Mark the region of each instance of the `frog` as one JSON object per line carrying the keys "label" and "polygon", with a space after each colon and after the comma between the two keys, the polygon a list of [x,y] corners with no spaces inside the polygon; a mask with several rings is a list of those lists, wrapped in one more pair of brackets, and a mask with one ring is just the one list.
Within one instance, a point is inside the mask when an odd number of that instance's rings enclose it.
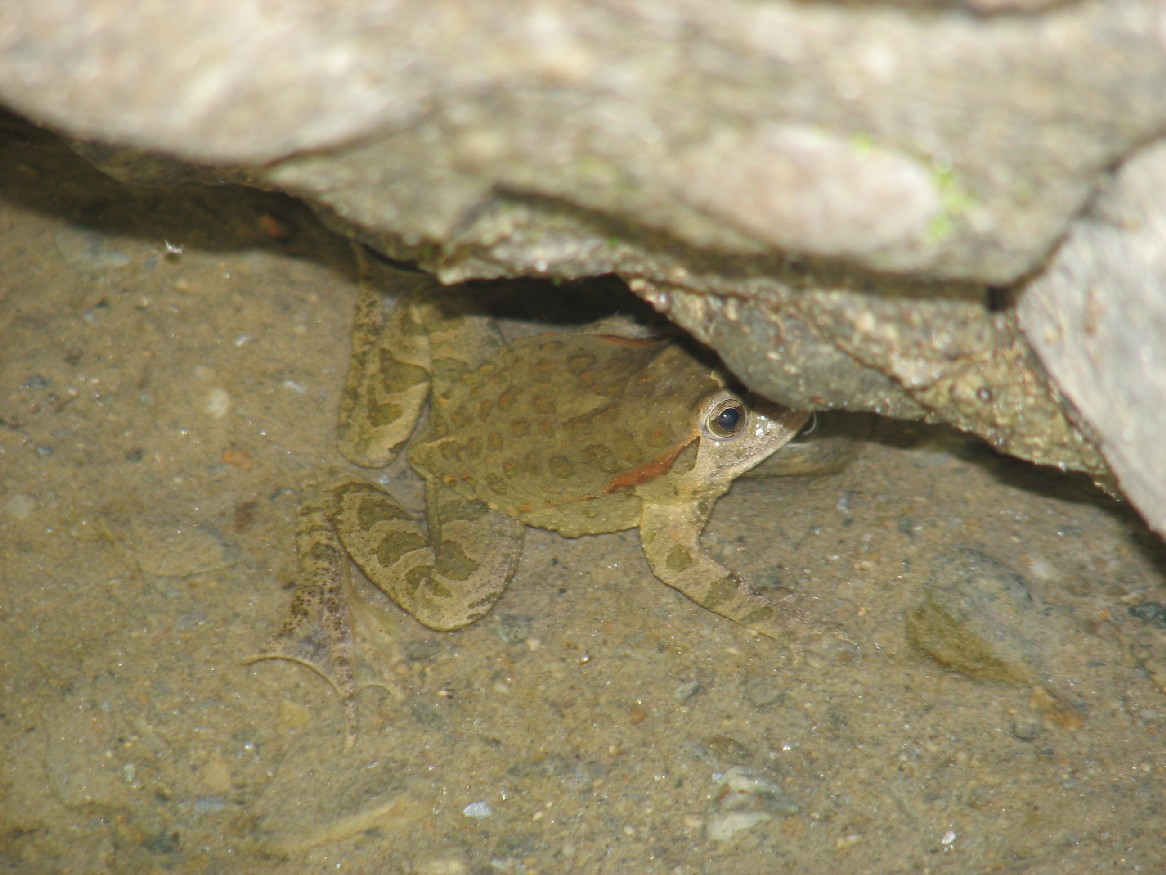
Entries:
{"label": "frog", "polygon": [[641,547],[654,576],[706,609],[771,639],[788,637],[790,608],[756,590],[745,578],[712,558],[700,540],[713,506],[737,478],[783,448],[812,416],[752,397],[706,352],[674,338],[613,331],[609,322],[575,331],[534,333],[505,342],[492,316],[467,287],[443,287],[421,275],[393,276],[398,304],[387,314],[372,274],[390,269],[365,255],[348,372],[340,404],[337,445],[342,456],[360,468],[382,469],[402,452],[425,484],[425,526],[391,492],[361,476],[337,470],[307,486],[297,520],[299,575],[289,618],[256,659],[285,658],[308,665],[329,681],[345,704],[348,747],[355,737],[355,697],[364,686],[387,686],[357,677],[350,563],[406,613],[430,629],[449,632],[474,624],[490,612],[515,574],[527,525],[554,531],[570,538],[638,529]]}

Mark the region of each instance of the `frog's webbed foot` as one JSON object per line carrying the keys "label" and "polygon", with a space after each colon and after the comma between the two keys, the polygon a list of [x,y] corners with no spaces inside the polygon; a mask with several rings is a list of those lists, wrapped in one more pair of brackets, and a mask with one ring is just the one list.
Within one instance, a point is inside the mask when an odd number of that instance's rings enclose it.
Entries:
{"label": "frog's webbed foot", "polygon": [[428,538],[413,518],[393,497],[367,482],[350,481],[333,486],[333,518],[345,550],[373,583],[422,624],[438,631],[456,630],[477,620],[490,611],[512,577],[520,557],[524,526],[520,521],[493,511],[480,501],[463,498],[447,488],[429,482],[427,489],[427,517],[430,529]]}
{"label": "frog's webbed foot", "polygon": [[644,501],[640,530],[643,549],[656,576],[700,605],[759,633],[787,644],[794,644],[798,632],[825,632],[824,626],[799,606],[793,593],[776,601],[755,591],[744,578],[714,560],[704,552],[699,540],[710,508],[701,503],[653,503]]}
{"label": "frog's webbed foot", "polygon": [[326,679],[344,703],[347,751],[353,747],[356,737],[356,695],[365,687],[379,687],[399,696],[397,689],[380,679],[365,679],[352,625],[352,611],[346,586],[347,560],[319,495],[313,487],[308,487],[308,495],[300,509],[297,527],[297,545],[300,577],[287,620],[259,653],[244,660],[248,664],[267,659],[286,659],[309,667]]}

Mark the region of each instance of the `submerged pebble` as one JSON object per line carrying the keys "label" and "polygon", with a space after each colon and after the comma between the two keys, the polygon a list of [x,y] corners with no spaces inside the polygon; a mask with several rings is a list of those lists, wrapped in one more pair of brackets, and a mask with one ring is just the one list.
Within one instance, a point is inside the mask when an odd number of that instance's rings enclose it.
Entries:
{"label": "submerged pebble", "polygon": [[736,833],[750,828],[760,823],[771,819],[771,815],[762,811],[734,811],[712,816],[708,820],[706,826],[706,835],[710,841],[723,842],[732,838]]}
{"label": "submerged pebble", "polygon": [[194,811],[198,813],[214,813],[223,810],[227,804],[226,800],[220,796],[203,796],[196,799],[192,806]]}
{"label": "submerged pebble", "polygon": [[700,682],[694,680],[680,684],[676,687],[673,694],[676,701],[682,703],[687,701],[699,691],[701,687]]}
{"label": "submerged pebble", "polygon": [[144,519],[130,521],[124,535],[126,543],[142,571],[158,577],[186,577],[226,567],[238,560],[239,548],[233,543],[222,538],[216,530],[202,527],[195,523],[155,523]]}
{"label": "submerged pebble", "polygon": [[491,816],[493,812],[491,807],[486,801],[479,801],[468,804],[462,811],[464,816],[476,819],[483,819]]}
{"label": "submerged pebble", "polygon": [[1147,601],[1129,607],[1128,612],[1136,618],[1159,628],[1166,629],[1166,604],[1159,602]]}
{"label": "submerged pebble", "polygon": [[754,754],[753,750],[731,736],[725,735],[708,736],[702,740],[702,746],[709,757],[723,763],[742,765],[749,763],[753,758]]}
{"label": "submerged pebble", "polygon": [[1019,684],[1035,683],[1040,674],[1040,650],[1035,635],[1042,618],[1033,603],[1026,580],[1013,569],[989,555],[972,549],[957,549],[940,554],[934,562],[923,601],[906,619],[907,637],[914,646],[945,667],[973,678]]}
{"label": "submerged pebble", "polygon": [[67,227],[56,232],[54,239],[57,250],[66,264],[80,273],[99,273],[128,265],[131,259],[128,253],[118,247],[112,239],[94,230],[83,228]]}
{"label": "submerged pebble", "polygon": [[231,403],[231,397],[228,391],[221,387],[213,387],[207,393],[203,405],[204,412],[212,418],[217,419],[223,418],[230,411]]}
{"label": "submerged pebble", "polygon": [[35,500],[30,496],[19,493],[8,498],[4,505],[5,513],[16,519],[27,519],[32,513],[36,506]]}
{"label": "submerged pebble", "polygon": [[737,833],[772,819],[776,815],[790,816],[800,812],[800,806],[786,795],[779,786],[755,770],[740,766],[734,766],[714,776],[720,789],[715,795],[711,810],[705,822],[706,835],[710,840],[720,842],[729,840]]}

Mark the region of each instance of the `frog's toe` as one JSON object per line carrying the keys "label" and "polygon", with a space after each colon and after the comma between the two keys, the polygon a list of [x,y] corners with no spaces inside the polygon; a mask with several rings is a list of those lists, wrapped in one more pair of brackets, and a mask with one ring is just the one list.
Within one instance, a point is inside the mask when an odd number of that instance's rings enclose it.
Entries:
{"label": "frog's toe", "polygon": [[295,614],[276,635],[271,638],[260,652],[248,657],[244,664],[250,664],[269,659],[283,659],[308,667],[327,681],[343,704],[346,734],[345,750],[351,750],[356,740],[357,730],[356,698],[361,691],[368,688],[383,689],[399,699],[400,691],[368,666],[368,661],[357,654],[351,634],[336,635],[337,629],[319,618],[311,622],[297,624]]}
{"label": "frog's toe", "polygon": [[247,658],[245,665],[268,659],[283,659],[307,666],[326,680],[345,704],[346,749],[351,749],[355,741],[356,726],[355,697],[359,689],[352,661],[351,635],[347,633],[346,625],[327,621],[321,604],[312,604],[313,600],[302,593],[295,598],[289,618],[282,628],[271,638],[260,652]]}

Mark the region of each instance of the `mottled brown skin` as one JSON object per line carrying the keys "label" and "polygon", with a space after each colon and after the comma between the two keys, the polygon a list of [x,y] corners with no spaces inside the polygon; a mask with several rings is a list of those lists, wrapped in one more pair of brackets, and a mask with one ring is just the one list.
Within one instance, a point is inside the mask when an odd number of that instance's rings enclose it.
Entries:
{"label": "mottled brown skin", "polygon": [[674,341],[631,339],[611,334],[544,334],[503,344],[493,324],[464,293],[424,286],[403,297],[392,316],[383,317],[380,301],[370,283],[358,309],[352,362],[341,407],[340,448],[351,461],[370,468],[386,465],[411,434],[428,399],[429,423],[409,444],[408,459],[427,482],[427,531],[386,491],[348,475],[335,475],[309,489],[300,525],[301,576],[292,616],[262,656],[285,657],[310,665],[330,680],[347,702],[352,741],[352,700],[360,686],[353,668],[349,594],[343,582],[345,555],[384,593],[423,624],[438,630],[458,629],[486,615],[500,596],[518,564],[525,524],[550,529],[571,537],[639,527],[643,549],[656,576],[707,608],[768,636],[781,637],[788,627],[779,609],[704,552],[699,538],[715,501],[739,476],[787,443],[809,416],[770,405],[755,410],[730,387],[726,376]]}

